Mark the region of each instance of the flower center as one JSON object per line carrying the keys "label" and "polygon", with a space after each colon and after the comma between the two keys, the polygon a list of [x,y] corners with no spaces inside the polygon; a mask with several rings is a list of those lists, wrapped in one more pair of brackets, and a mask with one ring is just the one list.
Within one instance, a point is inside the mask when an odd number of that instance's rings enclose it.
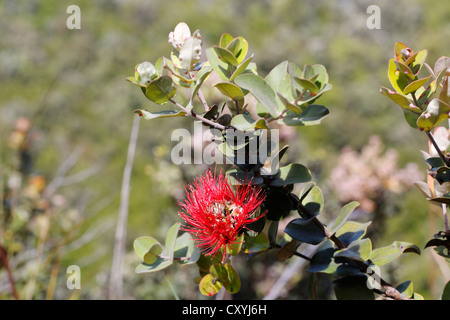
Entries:
{"label": "flower center", "polygon": [[231,201],[225,201],[221,202],[215,202],[210,205],[209,209],[216,223],[216,225],[221,224],[225,224],[235,228],[237,215],[238,216],[242,214],[242,208]]}

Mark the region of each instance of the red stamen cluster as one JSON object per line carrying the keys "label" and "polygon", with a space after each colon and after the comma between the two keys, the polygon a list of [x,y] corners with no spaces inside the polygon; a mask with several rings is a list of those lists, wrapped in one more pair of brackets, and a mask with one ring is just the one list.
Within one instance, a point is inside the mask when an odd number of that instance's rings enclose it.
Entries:
{"label": "red stamen cluster", "polygon": [[263,216],[263,213],[257,217],[252,217],[256,210],[261,204],[264,201],[265,197],[260,188],[254,187],[249,184],[238,186],[235,191],[231,188],[221,171],[217,176],[209,170],[204,175],[199,177],[191,184],[186,187],[187,198],[183,203],[179,203],[184,212],[179,212],[180,217],[186,222],[182,230],[189,232],[194,238],[199,248],[203,249],[203,253],[207,255],[213,255],[222,248],[227,247],[236,242],[236,240],[241,230],[251,223],[257,220]]}

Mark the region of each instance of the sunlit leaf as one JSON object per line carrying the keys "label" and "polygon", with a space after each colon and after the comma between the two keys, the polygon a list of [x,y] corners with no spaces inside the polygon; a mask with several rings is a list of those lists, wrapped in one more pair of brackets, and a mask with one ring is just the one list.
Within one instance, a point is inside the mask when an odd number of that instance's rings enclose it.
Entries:
{"label": "sunlit leaf", "polygon": [[382,248],[374,249],[370,255],[370,259],[374,264],[379,266],[384,265],[396,259],[401,256],[405,252],[413,252],[420,255],[420,249],[416,245],[406,242],[395,241],[390,245]]}
{"label": "sunlit leaf", "polygon": [[140,116],[147,120],[158,118],[174,117],[178,117],[185,116],[187,112],[182,111],[172,110],[166,110],[162,111],[150,112],[146,110],[140,109],[133,111],[136,113]]}
{"label": "sunlit leaf", "polygon": [[304,166],[300,164],[290,164],[280,168],[274,179],[271,183],[272,186],[283,186],[288,184],[301,183],[310,181],[312,177],[309,169]]}
{"label": "sunlit leaf", "polygon": [[219,292],[222,287],[222,283],[221,282],[216,280],[212,274],[206,274],[202,279],[199,284],[199,289],[202,294],[206,296],[213,296]]}
{"label": "sunlit leaf", "polygon": [[251,92],[252,94],[261,104],[272,117],[278,117],[278,105],[275,94],[273,90],[265,81],[265,80],[257,75],[250,73],[245,73],[247,74],[242,74],[235,78],[235,83],[242,88],[247,90]]}

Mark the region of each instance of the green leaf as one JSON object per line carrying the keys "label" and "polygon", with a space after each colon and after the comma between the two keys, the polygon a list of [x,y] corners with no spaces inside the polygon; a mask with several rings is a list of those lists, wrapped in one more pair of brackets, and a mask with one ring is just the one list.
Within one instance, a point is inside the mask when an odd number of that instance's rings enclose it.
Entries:
{"label": "green leaf", "polygon": [[168,267],[173,264],[173,260],[169,260],[162,258],[158,257],[154,263],[150,264],[146,264],[145,262],[140,264],[135,268],[135,272],[139,274],[142,273],[147,273],[156,272],[164,269]]}
{"label": "green leaf", "polygon": [[134,250],[137,255],[144,263],[149,264],[154,263],[157,259],[158,255],[160,255],[162,251],[162,247],[160,243],[155,239],[151,237],[147,236],[136,238],[133,244]]}
{"label": "green leaf", "polygon": [[282,186],[290,184],[309,182],[312,178],[310,171],[304,166],[300,164],[290,164],[280,168],[278,172],[275,176],[275,179],[271,182],[271,186]]}
{"label": "green leaf", "polygon": [[420,50],[412,55],[405,63],[405,64],[409,66],[412,71],[414,75],[417,75],[420,71],[423,65],[424,64],[428,53],[427,50]]}
{"label": "green leaf", "polygon": [[[163,57],[164,68],[168,70],[170,75],[169,76],[176,85],[181,86],[188,88],[190,87],[193,81],[193,79],[189,77],[190,78],[186,78],[184,75],[180,74],[177,68],[181,68],[181,63],[175,59],[177,59],[178,52],[176,55],[172,55],[172,60],[167,59]],[[178,65],[172,61],[175,60],[178,64]]]}
{"label": "green leaf", "polygon": [[328,82],[329,81],[329,77],[326,69],[325,66],[318,64],[314,64],[316,65],[312,65],[313,72],[315,76],[309,79],[314,82],[319,89],[320,90],[322,90]]}
{"label": "green leaf", "polygon": [[424,130],[430,130],[439,124],[444,120],[449,118],[450,107],[446,104],[438,99],[433,99],[428,105],[426,111],[421,114],[417,121],[417,125],[419,129]]}
{"label": "green leaf", "polygon": [[310,261],[309,267],[307,269],[308,272],[319,272],[329,274],[334,274],[337,270],[339,266],[335,261],[333,257],[334,253],[338,250],[333,247],[332,242],[328,240],[321,244],[316,252],[313,256]]}
{"label": "green leaf", "polygon": [[329,110],[325,107],[321,105],[312,104],[312,105],[307,106],[305,110],[300,114],[293,112],[288,111],[283,118],[278,120],[278,123],[283,124],[290,126],[308,126],[320,124],[324,117],[325,117],[329,114]]}
{"label": "green leaf", "polygon": [[227,253],[233,256],[237,255],[240,252],[244,242],[244,234],[241,234],[237,239],[226,248],[227,249]]}
{"label": "green leaf", "polygon": [[194,79],[194,85],[192,91],[191,100],[197,94],[205,80],[208,78],[213,69],[210,65],[203,65],[202,67],[197,73]]}
{"label": "green leaf", "polygon": [[243,247],[243,252],[247,254],[265,251],[269,249],[269,241],[267,235],[261,232],[256,236],[255,237],[245,236],[245,241]]}
{"label": "green leaf", "polygon": [[200,257],[201,251],[196,245],[190,234],[186,232],[184,233],[176,239],[176,243],[174,249],[174,258],[185,258],[189,257],[189,260],[179,260],[178,262],[184,266],[185,265],[196,263]]}
{"label": "green leaf", "polygon": [[370,259],[374,264],[379,266],[384,265],[396,259],[400,256],[405,252],[412,252],[420,254],[420,249],[416,245],[406,242],[395,241],[390,245],[382,248],[374,249],[370,255]]}
{"label": "green leaf", "polygon": [[289,110],[294,112],[300,114],[303,112],[303,109],[296,105],[292,103],[287,99],[279,93],[277,93],[277,95],[283,106]]}
{"label": "green leaf", "polygon": [[443,292],[441,296],[441,300],[450,300],[450,281],[448,281],[444,288]]}
{"label": "green leaf", "polygon": [[156,103],[161,105],[167,102],[176,95],[176,91],[176,87],[175,87],[171,77],[167,76],[164,76],[152,81],[147,85],[146,90],[146,96],[152,101]]}
{"label": "green leaf", "polygon": [[199,284],[199,289],[202,294],[206,296],[213,296],[219,292],[222,287],[222,283],[221,282],[216,280],[212,274],[206,274],[202,279]]}
{"label": "green leaf", "polygon": [[220,250],[213,256],[206,256],[202,254],[199,258],[196,263],[199,268],[199,271],[202,276],[208,274],[210,269],[211,265],[221,263],[223,258],[222,250]]}
{"label": "green leaf", "polygon": [[166,235],[164,253],[164,255],[168,257],[170,259],[168,260],[173,260],[175,247],[177,239],[178,232],[180,227],[180,223],[174,223],[169,229]]}
{"label": "green leaf", "polygon": [[365,234],[366,234],[368,226],[372,223],[370,221],[365,223],[361,223],[354,221],[346,221],[336,232],[336,237],[343,242],[348,246],[349,245],[354,241],[361,239]]}
{"label": "green leaf", "polygon": [[407,110],[411,111],[415,113],[420,114],[422,113],[422,111],[419,107],[415,105],[404,95],[388,89],[384,87],[381,87],[380,92],[391,99],[397,104],[404,109]]}
{"label": "green leaf", "polygon": [[397,286],[396,289],[402,294],[408,298],[414,297],[413,296],[414,292],[413,288],[413,284],[412,281],[406,281]]}
{"label": "green leaf", "polygon": [[225,81],[230,81],[230,78],[232,74],[231,70],[231,66],[227,62],[222,59],[219,59],[219,57],[214,47],[213,47],[206,49],[206,54],[209,62],[211,66],[214,70],[219,76],[219,77]]}
{"label": "green leaf", "polygon": [[362,261],[366,261],[369,259],[372,248],[372,245],[370,239],[366,238],[367,239],[363,239],[352,242],[347,248],[339,250],[334,254],[334,257],[341,257],[348,258],[353,260]]}
{"label": "green leaf", "polygon": [[155,272],[163,269],[168,267],[173,264],[174,253],[175,251],[175,247],[177,240],[178,231],[180,227],[180,223],[176,223],[170,227],[166,236],[165,247],[161,255],[165,258],[157,257],[156,260],[152,259],[149,261],[152,263],[146,263],[145,261],[137,266],[135,270],[136,273],[144,273]]}
{"label": "green leaf", "polygon": [[297,89],[301,90],[307,90],[315,94],[319,92],[319,88],[311,81],[307,79],[297,78],[299,77],[294,77],[295,82],[301,87]]}
{"label": "green leaf", "polygon": [[217,280],[223,283],[225,283],[228,279],[228,277],[227,270],[223,264],[213,264],[210,268],[209,270],[211,275]]}
{"label": "green leaf", "polygon": [[322,211],[324,204],[324,198],[320,188],[317,186],[313,186],[309,191],[308,193],[302,202],[304,205],[313,216],[317,216]]}
{"label": "green leaf", "polygon": [[236,37],[238,38],[234,38],[231,42],[229,42],[226,48],[233,54],[239,64],[243,62],[245,60],[248,50],[248,43],[246,39],[242,37]]}
{"label": "green leaf", "polygon": [[353,275],[345,277],[333,281],[333,285],[336,297],[339,300],[374,300],[374,294],[367,286],[367,275]]}
{"label": "green leaf", "polygon": [[404,111],[404,116],[406,121],[412,128],[417,129],[417,120],[419,119],[420,115],[421,114],[414,113],[408,110],[405,110],[404,108],[403,113]]}
{"label": "green leaf", "polygon": [[244,99],[244,94],[242,90],[237,86],[231,83],[227,82],[222,82],[214,85],[222,94],[234,100]]}
{"label": "green leaf", "polygon": [[125,79],[133,84],[137,85],[141,87],[145,87],[145,85],[140,84],[136,79],[135,77],[131,76],[129,77],[128,77]]}
{"label": "green leaf", "polygon": [[408,94],[416,91],[424,85],[431,77],[431,75],[428,77],[416,80],[407,85],[404,90],[403,92],[406,96]]}
{"label": "green leaf", "polygon": [[160,111],[156,112],[152,112],[152,113],[146,110],[140,109],[134,111],[134,113],[135,113],[147,120],[158,118],[175,117],[185,116],[187,114],[183,111],[171,110]]}
{"label": "green leaf", "polygon": [[325,235],[323,230],[312,221],[313,220],[300,218],[299,219],[295,219],[290,222],[286,227],[284,231],[287,234],[298,241],[315,245],[320,243],[325,239]]}
{"label": "green leaf", "polygon": [[266,83],[264,79],[257,75],[250,73],[242,74],[235,78],[235,83],[242,88],[247,90],[251,92],[254,97],[258,100],[267,112],[274,118],[278,117],[278,105],[275,94],[272,88]]}
{"label": "green leaf", "polygon": [[330,229],[331,232],[334,233],[338,231],[340,227],[342,227],[347,220],[355,209],[355,208],[359,206],[359,202],[355,201],[354,201],[345,205],[341,210]]}
{"label": "green leaf", "polygon": [[223,282],[223,284],[227,291],[231,293],[232,294],[234,294],[240,291],[241,285],[241,281],[239,276],[237,272],[232,266],[231,264],[227,263],[224,266],[227,272],[227,281]]}
{"label": "green leaf", "polygon": [[388,77],[391,84],[395,91],[396,91],[403,94],[403,91],[408,84],[408,80],[406,75],[397,70],[397,67],[395,61],[397,61],[393,58],[389,60]]}
{"label": "green leaf", "polygon": [[415,76],[411,69],[408,66],[401,62],[397,60],[394,60],[394,63],[400,75],[401,74],[406,75],[410,80],[414,80]]}
{"label": "green leaf", "polygon": [[266,83],[272,88],[274,92],[276,92],[278,96],[282,96],[288,101],[293,101],[294,99],[291,88],[291,81],[290,76],[288,72],[289,62],[287,61],[283,61],[272,69],[269,73],[265,78]]}
{"label": "green leaf", "polygon": [[233,39],[232,35],[231,35],[227,33],[223,33],[221,37],[219,43],[220,47],[226,48],[228,45]]}
{"label": "green leaf", "polygon": [[231,126],[238,130],[245,131],[249,130],[254,129],[256,121],[250,115],[244,114],[240,114],[235,116],[234,116],[231,121]]}
{"label": "green leaf", "polygon": [[164,67],[164,59],[165,58],[161,57],[160,58],[159,57],[155,63],[155,67],[156,75],[157,77],[161,77],[163,75]]}
{"label": "green leaf", "polygon": [[238,66],[239,64],[238,60],[236,58],[232,52],[225,48],[220,47],[216,46],[213,46],[214,51],[215,51],[218,58],[218,59],[223,61],[234,66]]}
{"label": "green leaf", "polygon": [[242,62],[236,69],[233,73],[230,78],[230,81],[232,81],[239,75],[247,71],[248,71],[249,66],[253,58],[253,55],[251,55],[251,56]]}

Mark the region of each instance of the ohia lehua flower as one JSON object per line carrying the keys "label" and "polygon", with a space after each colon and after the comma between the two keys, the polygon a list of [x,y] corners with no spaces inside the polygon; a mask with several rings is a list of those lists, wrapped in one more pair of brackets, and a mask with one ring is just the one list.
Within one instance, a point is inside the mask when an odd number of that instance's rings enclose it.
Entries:
{"label": "ohia lehua flower", "polygon": [[189,232],[192,236],[198,247],[203,250],[204,255],[213,255],[222,249],[226,249],[235,244],[242,231],[251,223],[261,218],[264,214],[257,215],[257,210],[265,198],[264,192],[259,188],[251,185],[250,183],[241,185],[234,188],[229,185],[227,178],[223,176],[222,172],[216,174],[211,171],[207,171],[204,175],[196,178],[193,182],[186,187],[186,199],[179,205],[183,210],[179,212],[180,217],[184,220],[183,230]]}

